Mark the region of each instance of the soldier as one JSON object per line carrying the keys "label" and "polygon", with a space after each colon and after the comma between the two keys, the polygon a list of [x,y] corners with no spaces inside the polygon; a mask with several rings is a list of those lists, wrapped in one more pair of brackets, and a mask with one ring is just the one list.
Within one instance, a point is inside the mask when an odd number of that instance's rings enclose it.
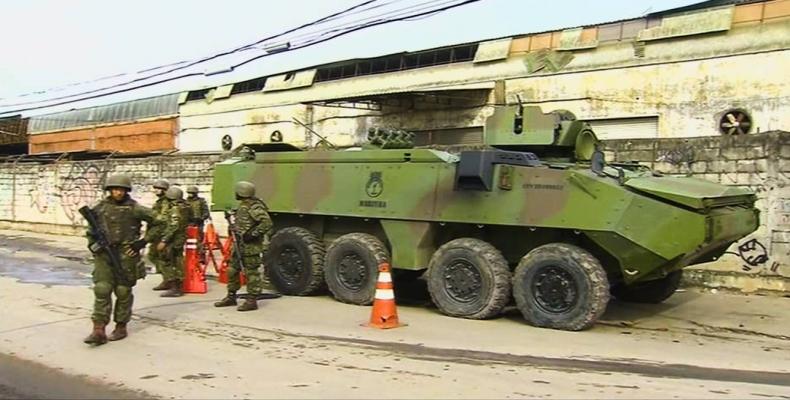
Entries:
{"label": "soldier", "polygon": [[166,222],[162,229],[162,234],[159,243],[155,245],[162,259],[161,267],[164,280],[167,282],[168,291],[163,293],[160,297],[179,297],[183,295],[184,261],[183,250],[186,239],[186,229],[189,217],[189,207],[183,199],[183,193],[180,188],[173,186],[166,191],[165,197],[168,201],[165,214]]}
{"label": "soldier", "polygon": [[196,186],[189,186],[187,189],[188,197],[186,201],[191,210],[189,223],[198,227],[198,252],[201,262],[205,259],[203,245],[203,235],[204,221],[210,218],[209,208],[205,199],[198,196],[199,191]]}
{"label": "soldier", "polygon": [[[100,345],[110,341],[121,340],[127,336],[127,324],[131,318],[133,302],[132,289],[137,280],[145,277],[145,268],[139,252],[147,243],[140,239],[141,221],[151,224],[153,220],[151,209],[140,205],[128,195],[132,189],[130,176],[124,175],[113,175],[108,177],[103,189],[109,192],[109,196],[102,200],[93,208],[99,223],[106,231],[109,244],[117,249],[121,268],[120,272],[114,269],[107,251],[99,246],[93,232],[89,229],[88,236],[89,248],[94,256],[93,282],[95,299],[92,317],[94,331],[83,341],[88,344]],[[113,292],[116,296],[114,314],[115,328],[108,339],[104,329],[110,320]]]}
{"label": "soldier", "polygon": [[157,250],[157,245],[161,238],[163,227],[167,224],[166,217],[167,212],[166,207],[170,204],[165,196],[165,192],[170,186],[169,182],[165,180],[158,180],[152,185],[157,198],[152,208],[155,221],[153,225],[147,228],[146,232],[145,239],[150,245],[148,251],[149,260],[154,264],[157,273],[162,274],[163,281],[152,289],[156,291],[165,290],[169,289],[169,282],[164,279],[164,275],[161,268],[164,261],[163,261],[159,250]]}
{"label": "soldier", "polygon": [[[245,302],[236,309],[240,311],[257,310],[257,296],[261,293],[262,279],[260,268],[262,261],[261,257],[266,248],[264,243],[265,237],[272,227],[272,222],[267,211],[267,207],[263,201],[255,197],[255,188],[252,183],[244,181],[238,181],[235,186],[236,199],[240,201],[238,209],[234,210],[235,220],[232,228],[237,236],[242,238],[241,248],[244,272],[247,278],[247,289],[248,295]],[[214,304],[217,308],[236,305],[236,293],[240,286],[240,270],[242,266],[238,265],[237,257],[233,254],[231,258],[231,264],[228,273],[227,296]],[[236,252],[236,246],[232,251]]]}

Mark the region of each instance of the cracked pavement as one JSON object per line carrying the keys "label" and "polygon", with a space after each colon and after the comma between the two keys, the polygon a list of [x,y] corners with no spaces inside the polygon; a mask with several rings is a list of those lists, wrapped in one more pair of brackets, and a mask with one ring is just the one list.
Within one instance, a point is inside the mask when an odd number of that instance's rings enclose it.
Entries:
{"label": "cracked pavement", "polygon": [[[422,282],[396,287],[400,318],[409,326],[381,332],[360,326],[368,317],[369,308],[338,303],[327,297],[284,297],[260,302],[260,311],[242,314],[230,309],[216,309],[210,304],[224,294],[224,285],[209,281],[209,293],[165,300],[149,289],[159,280],[155,275],[139,283],[135,291],[135,311],[128,339],[91,349],[80,341],[90,330],[89,314],[92,301],[88,255],[83,238],[0,231],[0,353],[112,389],[125,390],[105,397],[128,397],[128,393],[142,393],[146,396],[186,398],[493,398],[719,398],[790,399],[790,298],[722,294],[682,291],[661,305],[635,305],[612,301],[602,320],[591,330],[580,332],[554,331],[527,326],[512,306],[500,318],[483,322],[445,317],[432,308]],[[54,397],[69,395],[69,384],[53,388]],[[26,393],[20,388],[10,387],[9,393]]]}

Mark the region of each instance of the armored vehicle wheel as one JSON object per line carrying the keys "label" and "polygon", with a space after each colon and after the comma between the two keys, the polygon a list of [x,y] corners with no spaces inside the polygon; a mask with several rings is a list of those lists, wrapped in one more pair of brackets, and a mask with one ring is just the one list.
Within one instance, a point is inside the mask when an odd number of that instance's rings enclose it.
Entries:
{"label": "armored vehicle wheel", "polygon": [[389,255],[385,246],[379,239],[372,235],[363,233],[350,233],[342,236],[333,241],[327,250],[324,276],[328,288],[335,298],[341,302],[360,305],[368,305],[373,302],[378,274],[378,265],[384,262],[389,262]]}
{"label": "armored vehicle wheel", "polygon": [[447,315],[472,319],[486,319],[500,314],[510,298],[511,287],[510,282],[511,275],[506,261],[501,252],[490,244],[479,239],[462,238],[450,241],[439,248],[431,258],[427,275],[428,289],[433,302],[441,312]]}
{"label": "armored vehicle wheel", "polygon": [[613,286],[610,293],[619,300],[629,302],[658,304],[672,296],[679,287],[682,277],[682,270],[677,270],[670,273],[666,276],[660,279],[635,284],[630,286],[626,286],[621,284]]}
{"label": "armored vehicle wheel", "polygon": [[538,247],[523,257],[516,269],[513,280],[514,297],[517,305],[527,322],[534,326],[576,331],[591,327],[605,310],[609,299],[609,286],[606,274],[599,261],[585,250],[574,245],[559,243],[553,243]]}
{"label": "armored vehicle wheel", "polygon": [[303,228],[297,227],[289,227],[277,231],[271,239],[265,258],[265,270],[270,280],[279,292],[288,295],[295,295],[302,296],[314,294],[323,286],[323,269],[325,254],[323,242],[313,233]]}

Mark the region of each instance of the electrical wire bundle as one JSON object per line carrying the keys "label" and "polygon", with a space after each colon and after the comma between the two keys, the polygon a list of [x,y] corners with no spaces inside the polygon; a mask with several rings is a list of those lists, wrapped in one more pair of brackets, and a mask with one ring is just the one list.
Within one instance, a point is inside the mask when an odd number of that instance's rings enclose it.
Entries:
{"label": "electrical wire bundle", "polygon": [[[237,68],[263,58],[320,44],[342,36],[373,27],[401,21],[414,21],[481,0],[367,0],[353,6],[286,31],[262,38],[254,42],[198,59],[171,63],[135,72],[114,75],[21,95],[17,99],[34,96],[47,96],[42,99],[0,103],[0,114],[12,114],[67,104],[132,91],[190,77],[206,76],[230,72]],[[54,93],[97,84],[98,87],[61,95],[50,96]],[[209,68],[197,70],[207,64]],[[105,83],[114,80],[121,80],[108,84]]]}

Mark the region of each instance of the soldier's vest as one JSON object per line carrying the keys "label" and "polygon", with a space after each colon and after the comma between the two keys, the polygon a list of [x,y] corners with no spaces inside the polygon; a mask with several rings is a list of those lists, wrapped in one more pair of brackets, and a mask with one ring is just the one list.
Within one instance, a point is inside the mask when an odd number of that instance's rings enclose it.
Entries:
{"label": "soldier's vest", "polygon": [[185,201],[181,201],[178,207],[184,222],[185,226],[194,218],[196,214],[192,208],[192,206],[189,202]]}
{"label": "soldier's vest", "polygon": [[185,229],[192,215],[191,208],[185,201],[181,200],[173,203],[171,203],[171,207],[177,208],[177,212],[179,212],[183,226],[181,228]]}
{"label": "soldier's vest", "polygon": [[151,225],[147,227],[146,239],[150,241],[158,241],[164,229],[164,227],[168,222],[169,201],[166,198],[162,197],[156,200],[152,208],[154,221]]}
{"label": "soldier's vest", "polygon": [[134,209],[137,203],[135,200],[127,197],[123,202],[117,203],[110,199],[105,199],[98,204],[94,209],[108,233],[109,239],[112,244],[128,243],[138,239],[140,235],[141,225],[140,220],[135,218],[134,213]]}
{"label": "soldier's vest", "polygon": [[194,199],[187,199],[186,202],[188,204],[190,213],[189,219],[190,221],[199,219],[201,216],[201,198]]}
{"label": "soldier's vest", "polygon": [[166,198],[164,197],[159,197],[154,203],[152,207],[152,210],[155,216],[158,214],[163,213],[164,209],[163,209],[168,203]]}
{"label": "soldier's vest", "polygon": [[254,204],[261,204],[268,212],[268,208],[262,200],[255,198],[251,199],[246,199],[241,202],[238,209],[236,219],[236,223],[242,234],[249,233],[262,239],[267,230],[266,226],[258,221],[253,220],[250,210]]}

